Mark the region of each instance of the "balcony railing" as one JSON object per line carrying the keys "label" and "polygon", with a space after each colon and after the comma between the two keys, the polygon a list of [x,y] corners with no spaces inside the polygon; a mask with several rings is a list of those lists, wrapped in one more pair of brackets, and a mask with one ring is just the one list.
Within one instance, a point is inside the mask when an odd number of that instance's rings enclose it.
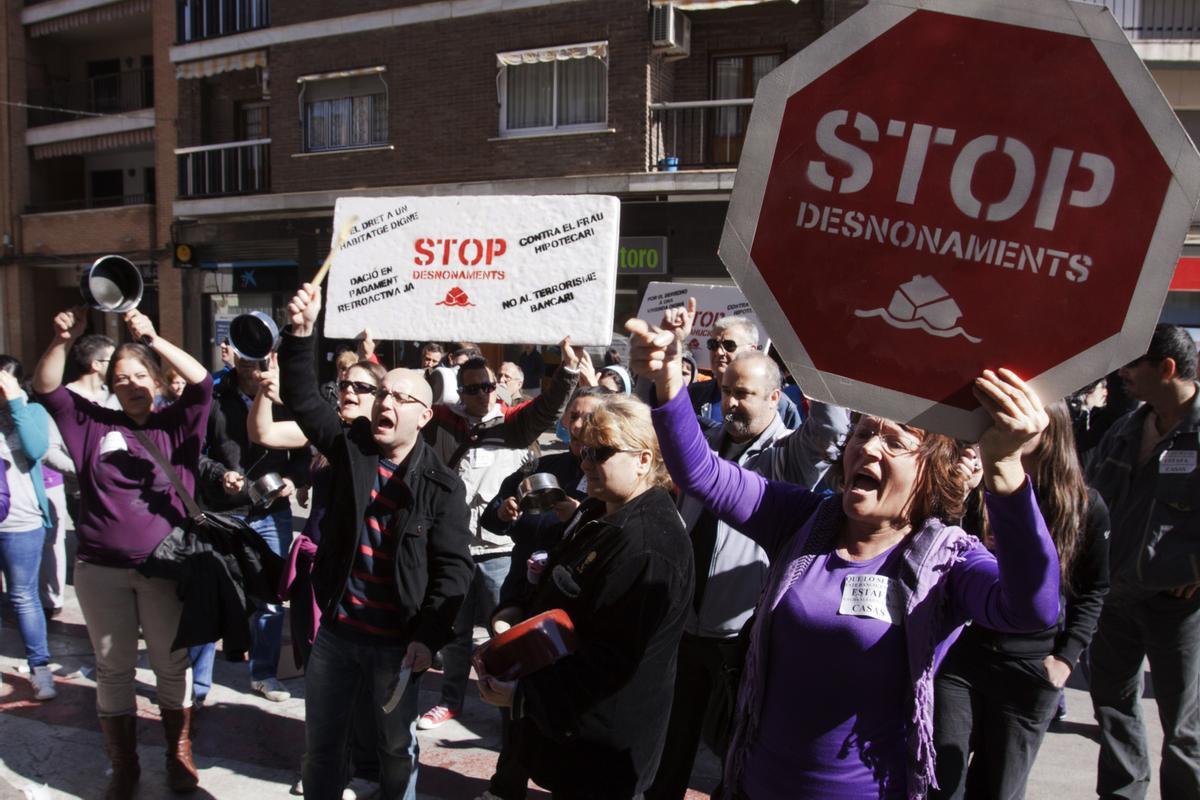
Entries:
{"label": "balcony railing", "polygon": [[270,153],[270,139],[253,140],[177,149],[179,198],[196,198],[259,193],[269,191]]}
{"label": "balcony railing", "polygon": [[138,195],[96,196],[88,198],[77,198],[65,200],[59,200],[27,205],[24,214],[35,214],[87,209],[110,208],[154,203],[154,194],[140,194]]}
{"label": "balcony railing", "polygon": [[650,165],[662,169],[692,169],[734,167],[738,162],[753,102],[752,98],[744,99],[650,103],[652,139]]}
{"label": "balcony railing", "polygon": [[36,108],[29,108],[28,125],[32,127],[75,120],[87,114],[112,114],[153,107],[153,69],[137,69],[113,74],[97,76],[84,81],[53,84],[47,87],[31,89],[28,94],[28,103]]}
{"label": "balcony railing", "polygon": [[264,28],[270,26],[270,0],[177,0],[177,43],[185,43]]}
{"label": "balcony railing", "polygon": [[1174,39],[1200,39],[1200,4],[1194,0],[1083,0],[1087,2],[1102,5],[1109,8],[1118,23],[1131,39],[1167,40]]}

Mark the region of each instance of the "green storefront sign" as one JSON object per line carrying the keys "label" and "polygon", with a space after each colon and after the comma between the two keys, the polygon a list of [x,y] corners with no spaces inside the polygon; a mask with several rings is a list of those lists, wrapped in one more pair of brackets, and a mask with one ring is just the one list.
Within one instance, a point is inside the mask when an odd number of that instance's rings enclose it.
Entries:
{"label": "green storefront sign", "polygon": [[619,237],[618,275],[659,275],[667,273],[667,237],[649,236],[651,237]]}

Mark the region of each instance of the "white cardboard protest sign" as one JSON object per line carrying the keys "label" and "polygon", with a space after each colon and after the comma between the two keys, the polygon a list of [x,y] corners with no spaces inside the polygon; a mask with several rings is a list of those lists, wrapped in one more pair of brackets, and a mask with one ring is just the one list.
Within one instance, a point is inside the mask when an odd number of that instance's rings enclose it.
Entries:
{"label": "white cardboard protest sign", "polygon": [[347,220],[357,218],[332,262],[325,301],[325,336],[350,339],[367,327],[376,339],[471,341],[498,343],[556,344],[567,334],[578,345],[607,345],[612,341],[620,203],[615,197],[580,195],[576,196],[514,196],[339,198],[335,208],[333,231],[341,232]]}
{"label": "white cardboard protest sign", "polygon": [[712,333],[713,325],[724,316],[740,316],[748,318],[758,326],[760,349],[765,351],[771,341],[749,302],[737,287],[729,286],[663,282],[650,282],[640,305],[638,317],[656,325],[661,320],[662,312],[668,308],[685,305],[689,297],[696,298],[697,312],[691,336],[687,344],[700,369],[711,369],[710,356],[706,344]]}

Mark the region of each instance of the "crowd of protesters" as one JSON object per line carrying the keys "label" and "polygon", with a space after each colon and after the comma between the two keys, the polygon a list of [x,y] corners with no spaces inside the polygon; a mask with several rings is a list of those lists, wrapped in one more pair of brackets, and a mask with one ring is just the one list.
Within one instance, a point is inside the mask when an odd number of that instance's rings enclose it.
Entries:
{"label": "crowd of protesters", "polygon": [[[1070,398],[1041,398],[1010,369],[984,370],[972,387],[991,424],[976,443],[805,399],[766,352],[751,319],[724,317],[707,342],[709,373],[687,352],[695,306],[628,323],[629,348],[593,357],[564,334],[558,347],[491,364],[474,342],[410,344],[408,367],[384,365],[369,331],[336,359],[334,380],[320,383],[317,354],[321,291],[305,283],[291,300],[276,353],[263,362],[224,351],[227,367],[214,376],[134,310],[125,315],[129,344],[90,334],[80,308],[54,317],[52,342],[26,381],[20,362],[0,355],[0,566],[39,702],[56,698],[46,624],[62,607],[68,535],[78,543],[72,578],[96,660],[96,708],[112,768],[106,798],[133,798],[140,781],[134,676],[140,637],[147,644],[164,731],[169,789],[183,794],[200,786],[189,732],[210,688],[218,627],[195,640],[195,593],[149,563],[194,558],[169,546],[206,511],[236,520],[241,536],[258,537],[257,566],[280,579],[268,598],[244,584],[223,649],[248,661],[249,689],[274,702],[291,696],[276,674],[288,601],[296,663],[304,669],[305,747],[294,789],[311,798],[339,798],[353,775],[370,776],[383,798],[416,798],[420,730],[435,729],[461,714],[474,666],[477,692],[501,717],[501,749],[483,800],[521,800],[531,779],[558,798],[683,798],[701,742],[724,760],[718,793],[723,798],[1021,798],[1044,735],[1064,713],[1062,689],[1076,669],[1085,672],[1099,729],[1098,795],[1144,798],[1152,771],[1140,709],[1143,660],[1149,658],[1164,737],[1159,783],[1163,798],[1200,798],[1200,421],[1196,345],[1182,327],[1159,325],[1145,354]],[[498,644],[525,619],[564,613],[575,630],[572,652],[519,676],[495,674],[473,650],[478,625]],[[559,488],[551,506],[526,505],[522,486],[535,473]],[[442,670],[438,704],[422,710],[418,690],[430,669]],[[293,502],[308,508],[304,529],[293,535]]]}

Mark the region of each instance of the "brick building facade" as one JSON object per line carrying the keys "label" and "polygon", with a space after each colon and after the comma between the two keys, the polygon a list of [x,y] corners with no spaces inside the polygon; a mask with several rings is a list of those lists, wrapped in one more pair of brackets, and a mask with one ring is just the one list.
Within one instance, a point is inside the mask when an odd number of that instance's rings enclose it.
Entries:
{"label": "brick building facade", "polygon": [[[864,6],[866,0],[765,0],[732,4],[713,0],[199,0],[28,0],[8,3],[1,17],[0,156],[8,167],[0,181],[0,309],[0,349],[33,360],[48,339],[52,312],[77,301],[78,270],[103,253],[118,252],[141,265],[149,284],[145,305],[169,336],[211,359],[223,322],[239,310],[258,309],[280,316],[291,291],[315,270],[330,246],[333,202],[341,195],[612,193],[622,200],[621,234],[661,250],[663,274],[622,273],[618,283],[617,320],[632,312],[648,280],[729,281],[715,253],[757,79]],[[1184,67],[1200,58],[1200,17],[1168,29],[1141,20],[1122,21],[1189,129],[1200,126],[1200,73]],[[1200,306],[1174,295],[1167,312],[1200,323]],[[96,314],[92,327],[120,334],[118,320]],[[178,244],[190,245],[190,261],[174,258]]]}

